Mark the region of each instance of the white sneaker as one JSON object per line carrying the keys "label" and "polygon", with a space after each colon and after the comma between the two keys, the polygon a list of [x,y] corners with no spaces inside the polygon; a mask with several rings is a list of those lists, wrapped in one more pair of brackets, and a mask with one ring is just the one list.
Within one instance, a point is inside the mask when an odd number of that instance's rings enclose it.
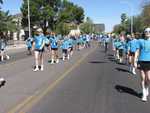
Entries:
{"label": "white sneaker", "polygon": [[132,71],[133,74],[136,75],[135,68],[133,68]]}
{"label": "white sneaker", "polygon": [[146,102],[147,100],[147,96],[143,96],[142,99],[142,101]]}
{"label": "white sneaker", "polygon": [[147,91],[145,87],[143,90],[143,92],[142,101],[146,102],[147,100]]}
{"label": "white sneaker", "polygon": [[39,68],[36,68],[33,70],[34,72],[39,71]]}
{"label": "white sneaker", "polygon": [[68,61],[70,58],[69,54],[67,57]]}
{"label": "white sneaker", "polygon": [[6,59],[9,60],[10,58],[10,56],[6,55]]}
{"label": "white sneaker", "polygon": [[63,57],[63,61],[65,61],[65,57]]}
{"label": "white sneaker", "polygon": [[132,74],[136,75],[136,72],[134,71],[132,71]]}
{"label": "white sneaker", "polygon": [[56,63],[59,63],[59,59],[58,60],[57,58]]}
{"label": "white sneaker", "polygon": [[54,59],[52,59],[50,64],[54,64]]}
{"label": "white sneaker", "polygon": [[44,69],[44,67],[42,65],[40,70],[43,71]]}
{"label": "white sneaker", "polygon": [[52,64],[54,64],[54,62],[49,63]]}

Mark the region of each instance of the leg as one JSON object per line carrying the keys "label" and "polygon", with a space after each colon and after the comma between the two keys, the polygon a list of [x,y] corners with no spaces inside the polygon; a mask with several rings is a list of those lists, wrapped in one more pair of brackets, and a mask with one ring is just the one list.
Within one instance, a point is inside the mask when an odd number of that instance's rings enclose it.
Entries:
{"label": "leg", "polygon": [[146,72],[145,70],[146,80],[145,84],[147,96],[149,95],[149,91],[150,79],[150,70],[147,70]]}
{"label": "leg", "polygon": [[141,84],[143,96],[142,97],[142,101],[147,101],[146,87],[145,85],[147,85],[145,83],[146,79],[145,72],[142,70],[140,70],[141,76]]}
{"label": "leg", "polygon": [[35,61],[35,67],[34,71],[38,71],[39,69],[38,65],[39,67],[39,51],[34,51]]}
{"label": "leg", "polygon": [[51,64],[54,64],[54,59],[55,55],[54,50],[51,50]]}
{"label": "leg", "polygon": [[132,56],[131,67],[132,65],[132,72],[135,76],[136,73],[134,65],[134,56]]}
{"label": "leg", "polygon": [[40,61],[41,71],[45,70],[44,69],[44,53],[42,52],[40,52]]}
{"label": "leg", "polygon": [[5,51],[1,50],[1,61],[4,61],[4,52]]}
{"label": "leg", "polygon": [[54,52],[56,52],[56,63],[59,63],[59,58],[58,53],[58,49]]}

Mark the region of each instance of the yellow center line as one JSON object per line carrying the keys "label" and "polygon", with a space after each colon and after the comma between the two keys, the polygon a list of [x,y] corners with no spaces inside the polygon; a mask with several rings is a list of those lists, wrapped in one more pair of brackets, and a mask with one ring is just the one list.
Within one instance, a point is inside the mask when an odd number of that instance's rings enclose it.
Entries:
{"label": "yellow center line", "polygon": [[43,91],[41,93],[33,95],[27,98],[19,104],[10,110],[8,113],[27,113],[27,111],[28,111],[37,103],[47,94],[53,90],[66,76],[68,76],[69,73],[81,64],[84,59],[90,54],[93,52],[94,52],[94,50],[98,47],[96,47],[90,51],[86,54],[76,63],[70,68],[65,72],[55,81],[48,87]]}

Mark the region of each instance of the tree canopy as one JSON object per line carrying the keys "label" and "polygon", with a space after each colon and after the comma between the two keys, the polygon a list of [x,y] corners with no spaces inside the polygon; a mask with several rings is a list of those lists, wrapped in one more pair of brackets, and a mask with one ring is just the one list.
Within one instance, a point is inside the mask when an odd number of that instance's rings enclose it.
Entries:
{"label": "tree canopy", "polygon": [[[134,34],[136,32],[141,32],[143,31],[145,27],[150,27],[150,1],[148,2],[147,2],[142,6],[142,10],[141,14],[137,15],[133,17],[133,30]],[[127,14],[123,13],[121,16],[121,21],[119,25],[115,25],[114,28],[113,32],[120,33],[121,31],[125,31],[127,33],[131,33],[129,32],[131,28],[131,17],[128,17]]]}
{"label": "tree canopy", "polygon": [[[0,24],[1,28],[0,26],[0,32],[4,32],[11,31],[15,30],[16,26],[15,28],[15,23],[13,22],[13,18],[9,13],[9,11],[5,12],[0,9],[0,15],[1,21],[0,19]],[[0,4],[3,4],[3,2],[4,1],[0,0]]]}
{"label": "tree canopy", "polygon": [[[62,27],[62,29],[65,25],[66,27],[66,23],[74,23],[79,24],[83,22],[84,16],[84,12],[83,8],[76,5],[71,2],[70,2],[66,0],[62,1],[63,0],[30,0],[30,12],[31,24],[31,28],[33,28],[33,26],[38,26],[42,28],[45,33],[47,29],[49,29],[53,31],[58,31],[60,32],[59,28],[56,29],[56,27]],[[23,15],[22,24],[25,27],[29,26],[28,25],[28,10],[27,0],[23,0],[23,3],[21,9]]]}

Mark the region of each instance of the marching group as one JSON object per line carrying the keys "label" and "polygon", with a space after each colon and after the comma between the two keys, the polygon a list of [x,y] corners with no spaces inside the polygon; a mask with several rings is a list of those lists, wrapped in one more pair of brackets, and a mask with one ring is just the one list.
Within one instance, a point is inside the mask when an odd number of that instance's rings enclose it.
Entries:
{"label": "marching group", "polygon": [[83,48],[87,48],[91,46],[90,45],[91,36],[87,34],[74,36],[70,35],[63,36],[59,35],[55,35],[55,33],[51,32],[50,33],[46,33],[46,35],[43,34],[42,29],[37,29],[36,33],[35,34],[34,38],[28,38],[27,41],[28,50],[29,54],[32,54],[32,52],[30,51],[34,50],[35,63],[35,67],[34,67],[33,71],[42,71],[44,70],[43,57],[44,49],[46,49],[50,50],[51,55],[50,58],[50,64],[59,63],[59,56],[58,51],[60,47],[62,50],[62,59],[63,61],[67,60],[71,59],[70,58],[73,54],[74,49],[75,49],[79,50]]}
{"label": "marching group", "polygon": [[109,36],[102,36],[101,40],[103,39],[104,44],[105,48],[105,50],[107,50],[108,42],[112,41],[112,45],[114,56],[118,64],[119,63],[126,63],[129,67],[129,71],[134,75],[136,75],[136,70],[139,69],[140,71],[141,78],[142,96],[142,101],[147,101],[147,98],[149,94],[150,78],[150,28],[146,28],[143,33],[133,33],[130,35],[121,34],[121,35],[112,34],[110,39]]}
{"label": "marching group", "polygon": [[[29,54],[30,56],[34,50],[35,66],[33,70],[34,72],[39,71],[43,71],[44,69],[44,63],[43,54],[45,49],[49,50],[51,54],[50,59],[50,63],[52,64],[59,63],[59,57],[60,59],[58,52],[59,48],[63,49],[62,50],[62,61],[69,60],[72,55],[74,50],[79,50],[83,48],[89,48],[90,46],[91,39],[97,39],[101,46],[103,44],[105,48],[105,52],[107,53],[109,43],[112,42],[112,46],[115,58],[118,63],[123,63],[125,60],[125,63],[129,65],[129,69],[132,74],[136,75],[136,69],[140,69],[141,80],[142,94],[142,101],[147,101],[147,98],[149,94],[150,78],[150,28],[146,28],[142,34],[138,33],[133,33],[130,35],[126,35],[122,34],[120,35],[111,34],[103,35],[90,35],[86,34],[73,36],[74,35],[68,35],[64,36],[58,35],[52,32],[48,33],[45,35],[43,34],[42,29],[37,29],[33,38],[29,37],[26,41],[27,46]],[[1,85],[2,83],[3,85],[6,81],[2,78],[0,78]],[[1,58],[3,53],[4,48],[1,48]],[[1,43],[0,43],[1,46],[3,44]]]}

